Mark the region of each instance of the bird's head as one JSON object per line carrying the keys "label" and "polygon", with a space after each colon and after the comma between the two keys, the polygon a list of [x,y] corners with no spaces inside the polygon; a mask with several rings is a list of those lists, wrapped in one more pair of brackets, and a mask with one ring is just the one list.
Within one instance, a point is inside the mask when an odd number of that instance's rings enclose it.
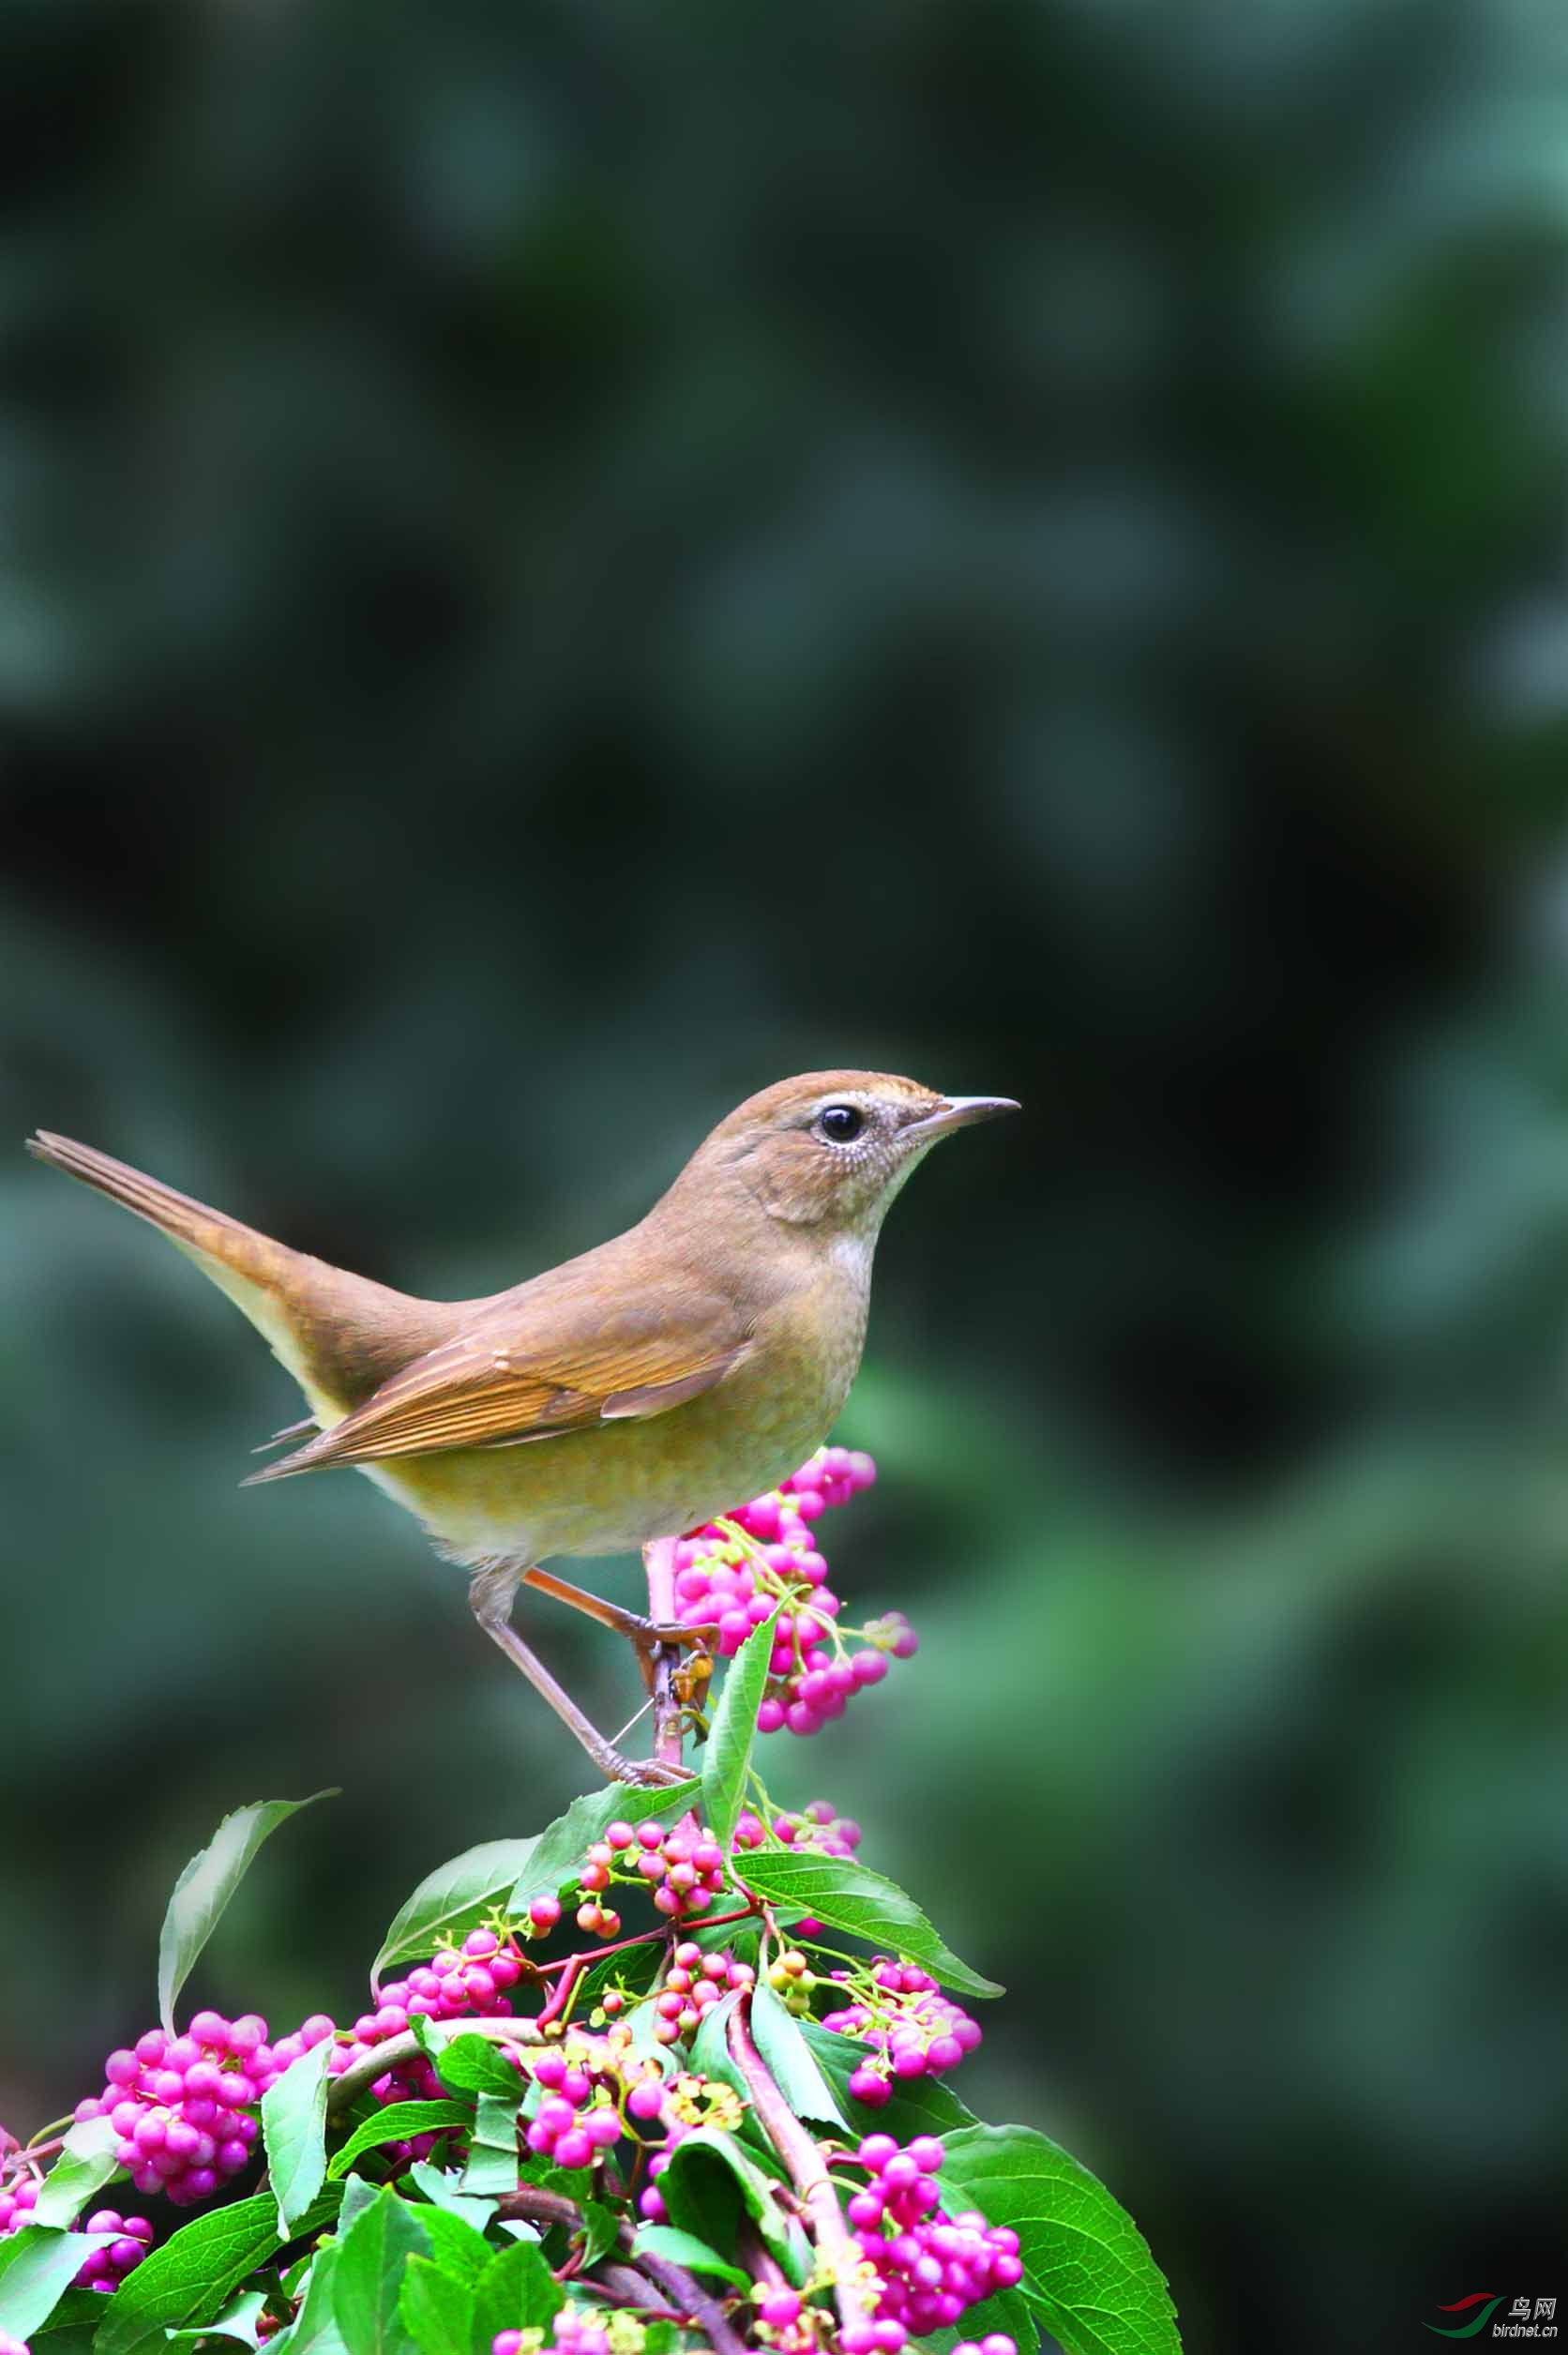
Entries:
{"label": "bird's head", "polygon": [[683,1180],[738,1179],[770,1216],[792,1225],[873,1239],[893,1199],[931,1145],[958,1128],[1019,1109],[1010,1098],[949,1096],[897,1075],[841,1069],[805,1075],[777,1083],[746,1100],[717,1125],[693,1156]]}

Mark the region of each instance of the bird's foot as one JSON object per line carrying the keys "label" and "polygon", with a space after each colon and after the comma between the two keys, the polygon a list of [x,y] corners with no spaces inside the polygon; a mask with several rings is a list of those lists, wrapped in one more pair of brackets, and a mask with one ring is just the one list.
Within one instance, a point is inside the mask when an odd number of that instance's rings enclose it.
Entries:
{"label": "bird's foot", "polygon": [[629,1760],[616,1751],[609,1769],[611,1778],[637,1789],[654,1790],[674,1787],[691,1779],[686,1767],[657,1759]]}
{"label": "bird's foot", "polygon": [[677,1648],[708,1647],[716,1639],[719,1630],[716,1623],[661,1623],[638,1615],[633,1615],[635,1623],[632,1632],[639,1642],[655,1646],[667,1645]]}

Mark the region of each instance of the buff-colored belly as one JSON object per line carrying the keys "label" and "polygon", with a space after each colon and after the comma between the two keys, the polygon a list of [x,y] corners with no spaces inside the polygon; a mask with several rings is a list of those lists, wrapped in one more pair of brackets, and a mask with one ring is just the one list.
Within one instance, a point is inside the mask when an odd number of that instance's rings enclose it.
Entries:
{"label": "buff-colored belly", "polygon": [[600,1555],[633,1550],[656,1537],[677,1534],[776,1484],[827,1437],[855,1366],[843,1361],[795,1381],[748,1382],[744,1375],[666,1414],[503,1448],[463,1450],[361,1468],[416,1516],[445,1552],[467,1563],[498,1558],[532,1562],[556,1556]]}

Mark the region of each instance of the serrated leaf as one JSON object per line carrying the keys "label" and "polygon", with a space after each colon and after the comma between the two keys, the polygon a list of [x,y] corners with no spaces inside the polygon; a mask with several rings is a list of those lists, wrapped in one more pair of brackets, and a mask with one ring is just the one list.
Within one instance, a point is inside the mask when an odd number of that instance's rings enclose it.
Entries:
{"label": "serrated leaf", "polygon": [[565,2294],[536,2243],[516,2241],[492,2257],[475,2287],[470,2355],[490,2355],[492,2340],[502,2330],[547,2329],[565,2302]]}
{"label": "serrated leaf", "polygon": [[446,2127],[467,2128],[474,2115],[466,2104],[448,2100],[410,2100],[390,2104],[354,2130],[346,2143],[332,2156],[325,2172],[332,2181],[344,2176],[356,2159],[366,2151],[392,2141],[405,2140]]}
{"label": "serrated leaf", "polygon": [[260,1847],[279,1824],[303,1808],[337,1792],[324,1789],[300,1802],[275,1801],[248,1804],[223,1819],[209,1843],[188,1862],[176,1880],[160,1932],[158,1974],[158,2007],[163,2027],[171,2034],[174,2033],[173,2007],[179,1992]]}
{"label": "serrated leaf", "polygon": [[750,2106],[752,2097],[745,2077],[730,2052],[728,2037],[729,2021],[741,1997],[737,1989],[704,2008],[699,2027],[689,2046],[691,2068],[699,2075],[729,2085]]}
{"label": "serrated leaf", "polygon": [[269,2343],[269,2355],[280,2355],[285,2347],[291,2355],[346,2355],[333,2303],[333,2274],[339,2253],[339,2242],[327,2242],[315,2253],[303,2285],[300,2308],[294,2322]]}
{"label": "serrated leaf", "polygon": [[495,2255],[479,2227],[449,2210],[434,2208],[418,2212],[429,2237],[433,2262],[455,2278],[473,2284]]}
{"label": "serrated leaf", "polygon": [[49,2355],[58,2355],[69,2344],[65,2334],[84,2332],[88,2341],[92,2338],[106,2311],[103,2293],[72,2286],[60,2299],[44,2324],[33,2332],[35,2343],[47,2337],[50,2342]]}
{"label": "serrated leaf", "polygon": [[326,2039],[301,2054],[264,2091],[261,2104],[263,2133],[271,2185],[277,2204],[279,2236],[287,2237],[316,2198],[326,2177],[325,2121],[332,2040]]}
{"label": "serrated leaf", "polygon": [[759,2051],[795,2116],[824,2125],[848,2128],[849,2121],[832,2086],[818,2064],[798,2023],[763,1977],[760,1977],[752,1989],[749,2015],[751,2031]]}
{"label": "serrated leaf", "polygon": [[403,2355],[413,2343],[398,2311],[402,2272],[414,2255],[429,2256],[431,2245],[418,2210],[409,2207],[390,2186],[384,2187],[341,2238],[333,2280],[333,2304],[338,2327],[350,2355]]}
{"label": "serrated leaf", "polygon": [[0,2332],[21,2341],[40,2329],[69,2287],[85,2259],[95,2251],[107,2245],[113,2235],[80,2233],[32,2224],[0,2241]]}
{"label": "serrated leaf", "polygon": [[939,2078],[894,2079],[887,2103],[872,2108],[849,2093],[849,2078],[863,2062],[874,2057],[869,2046],[859,2040],[827,2029],[817,2020],[804,2019],[798,2023],[806,2044],[841,2104],[853,2134],[885,2130],[902,2143],[926,2134],[941,2136],[978,2122],[972,2111]]}
{"label": "serrated leaf", "polygon": [[72,2225],[88,2200],[121,2170],[114,2153],[119,2137],[108,2120],[102,2117],[73,2125],[65,2136],[62,2152],[40,2185],[31,2220],[38,2225],[63,2228]]}
{"label": "serrated leaf", "polygon": [[445,1944],[457,1945],[494,1907],[505,1903],[539,1841],[535,1836],[483,1842],[433,1870],[412,1893],[391,1925],[371,1970],[371,1982],[378,1985],[383,1971],[395,1963],[430,1955]]}
{"label": "serrated leaf", "polygon": [[689,2272],[714,2274],[749,2292],[752,2278],[693,2234],[668,2226],[645,2225],[638,2230],[633,2246],[633,2257],[644,2253],[680,2266]]}
{"label": "serrated leaf", "polygon": [[511,2091],[515,2103],[520,2103],[527,2090],[526,2077],[497,2043],[470,2030],[451,2031],[421,2018],[415,2022],[415,2033],[445,2083],[456,2093],[473,2095]]}
{"label": "serrated leaf", "polygon": [[172,2347],[188,2347],[215,2335],[229,2338],[255,2349],[260,2344],[259,2323],[266,2304],[265,2292],[250,2291],[236,2296],[212,2321],[196,2327],[168,2332],[164,2344]]}
{"label": "serrated leaf", "polygon": [[[136,2350],[163,2344],[165,2331],[210,2319],[254,2268],[274,2256],[280,2244],[275,2202],[269,2196],[257,2196],[194,2219],[148,2255],[114,2293],[96,2341],[98,2355],[136,2355]],[[335,2188],[320,2199],[297,2227],[300,2238],[328,2223],[339,2208],[339,2195]]]}
{"label": "serrated leaf", "polygon": [[459,2172],[454,2168],[441,2169],[429,2161],[415,2162],[409,2169],[409,2178],[436,2208],[465,2222],[480,2234],[494,2215],[495,2201],[463,2194],[460,2190]]}
{"label": "serrated leaf", "polygon": [[716,2166],[729,2176],[766,2245],[793,2286],[802,2286],[809,2271],[810,2254],[803,2232],[786,2216],[775,2196],[773,2181],[734,2136],[716,2128],[703,2126],[685,2136],[673,2151],[669,2166],[660,2174],[659,2188],[673,2225],[706,2242],[715,2237],[706,2225],[703,2177]]}
{"label": "serrated leaf", "polygon": [[400,2312],[404,2327],[423,2355],[470,2355],[475,2299],[473,2286],[444,2270],[434,2260],[416,2255],[408,2259],[400,2292]]}
{"label": "serrated leaf", "polygon": [[338,2219],[338,2236],[340,2241],[358,2218],[373,2202],[379,2195],[380,2187],[362,2178],[351,2174],[342,2180],[341,2204]]}
{"label": "serrated leaf", "polygon": [[947,2205],[973,2205],[993,2224],[1009,2226],[1018,2233],[1027,2294],[1068,2355],[1181,2355],[1174,2311],[1167,2285],[1138,2228],[1106,2187],[1069,2154],[1032,2129],[974,2125],[946,2137],[942,2181]]}
{"label": "serrated leaf", "polygon": [[767,1683],[777,1608],[743,1641],[728,1667],[719,1698],[711,1718],[703,1758],[701,1783],[703,1812],[714,1839],[728,1850],[745,1805],[746,1784],[757,1728],[757,1713]]}
{"label": "serrated leaf", "polygon": [[616,2243],[621,2220],[616,2212],[601,2202],[589,2199],[579,2203],[583,2223],[583,2239],[580,2260],[580,2267],[587,2270]]}
{"label": "serrated leaf", "polygon": [[813,1850],[780,1848],[747,1852],[732,1861],[739,1877],[758,1896],[802,1911],[921,1965],[945,1985],[979,1997],[994,1997],[1003,1992],[1000,1985],[975,1973],[945,1945],[915,1901],[894,1883],[851,1858],[831,1857]]}
{"label": "serrated leaf", "polygon": [[667,1813],[673,1820],[691,1807],[701,1794],[701,1782],[694,1778],[667,1789],[640,1790],[622,1783],[580,1797],[539,1835],[531,1857],[513,1886],[506,1909],[514,1914],[523,1912],[534,1896],[557,1893],[562,1886],[574,1879],[586,1860],[588,1848],[600,1838],[608,1825],[618,1819],[633,1824]]}
{"label": "serrated leaf", "polygon": [[466,2192],[482,2196],[503,2196],[516,2189],[519,2181],[519,2156],[517,2128],[519,2091],[515,2088],[506,2094],[481,2094],[478,2098],[468,2158],[461,2183]]}

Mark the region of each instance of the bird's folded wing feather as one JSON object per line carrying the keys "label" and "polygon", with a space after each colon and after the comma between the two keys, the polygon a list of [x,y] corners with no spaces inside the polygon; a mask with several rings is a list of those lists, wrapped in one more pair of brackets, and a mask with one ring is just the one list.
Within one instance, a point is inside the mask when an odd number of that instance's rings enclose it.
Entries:
{"label": "bird's folded wing feather", "polygon": [[423,1455],[451,1449],[518,1444],[606,1423],[664,1413],[720,1381],[746,1352],[750,1337],[732,1303],[695,1300],[688,1293],[604,1312],[578,1303],[497,1304],[463,1331],[393,1375],[362,1405],[310,1442],[252,1476],[255,1483],[318,1468]]}

